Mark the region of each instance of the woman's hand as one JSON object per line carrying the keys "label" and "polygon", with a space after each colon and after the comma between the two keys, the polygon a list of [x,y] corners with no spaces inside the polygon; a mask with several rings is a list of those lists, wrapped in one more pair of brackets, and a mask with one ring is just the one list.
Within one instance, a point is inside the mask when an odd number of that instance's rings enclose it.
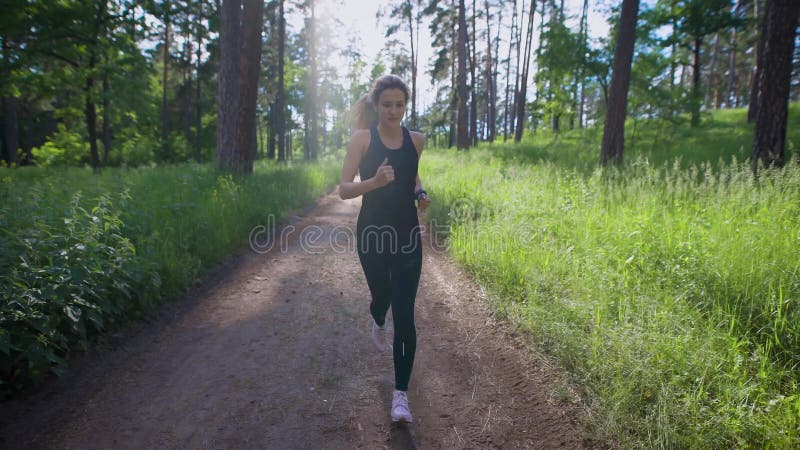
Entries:
{"label": "woman's hand", "polygon": [[395,176],[393,168],[388,162],[388,158],[385,158],[382,164],[378,168],[374,177],[373,176],[373,181],[376,187],[382,187],[388,184],[394,180]]}
{"label": "woman's hand", "polygon": [[426,193],[422,193],[418,198],[417,201],[417,205],[420,212],[424,212],[429,206],[431,202],[430,198],[428,197]]}
{"label": "woman's hand", "polygon": [[[421,189],[417,189],[416,196],[417,194],[417,208],[422,212],[426,210],[431,203],[431,199],[428,198],[428,194],[425,189],[419,188]],[[417,177],[418,182],[420,177]]]}

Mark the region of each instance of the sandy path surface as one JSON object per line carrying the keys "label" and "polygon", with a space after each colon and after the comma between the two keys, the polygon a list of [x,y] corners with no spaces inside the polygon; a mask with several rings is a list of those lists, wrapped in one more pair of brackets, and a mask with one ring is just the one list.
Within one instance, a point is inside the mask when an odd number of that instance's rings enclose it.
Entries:
{"label": "sandy path surface", "polygon": [[[576,424],[577,409],[556,386],[556,374],[494,321],[477,286],[440,250],[428,243],[424,249],[423,271],[416,305],[418,347],[408,395],[415,422],[409,425],[392,424],[389,415],[394,379],[390,344],[385,353],[377,353],[370,343],[369,293],[353,244],[347,245],[348,230],[354,229],[360,200],[342,201],[333,193],[322,198],[293,222],[295,232],[265,255],[248,251],[230,259],[183,299],[165,305],[151,322],[134,324],[74,362],[65,377],[51,381],[24,398],[0,404],[0,447],[92,449],[121,448],[421,448],[586,448]],[[332,233],[338,245],[328,245]]]}

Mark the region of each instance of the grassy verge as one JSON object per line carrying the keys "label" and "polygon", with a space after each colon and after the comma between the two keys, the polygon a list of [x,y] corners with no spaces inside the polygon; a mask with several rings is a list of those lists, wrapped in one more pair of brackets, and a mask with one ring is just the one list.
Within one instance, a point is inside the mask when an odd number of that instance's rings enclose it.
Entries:
{"label": "grassy verge", "polygon": [[[625,159],[629,161],[644,161],[657,167],[664,164],[677,165],[685,169],[705,163],[711,163],[716,166],[720,163],[729,164],[735,161],[745,161],[751,152],[753,136],[753,126],[746,123],[746,109],[719,110],[705,117],[701,125],[695,128],[689,127],[687,121],[672,123],[662,120],[627,120],[625,132]],[[504,145],[499,143],[494,146],[493,156],[501,161],[518,164],[532,164],[546,162],[561,168],[571,168],[588,175],[597,167],[603,130],[601,126],[553,134],[547,130],[525,135],[520,145]],[[800,153],[800,105],[794,104],[790,106],[787,130],[788,155]]]}
{"label": "grassy verge", "polygon": [[[530,331],[543,350],[558,359],[584,389],[591,430],[598,439],[630,448],[800,448],[800,225],[800,166],[795,159],[785,169],[754,179],[749,165],[738,163],[751,135],[745,127],[733,124],[740,111],[712,117],[706,127],[737,128],[739,140],[704,141],[713,149],[693,150],[703,137],[697,130],[670,130],[675,140],[633,153],[624,169],[600,171],[588,163],[599,154],[599,145],[585,145],[592,131],[567,133],[554,144],[552,136],[538,136],[518,146],[497,146],[465,152],[432,151],[425,154],[422,176],[435,202],[428,219],[449,224],[449,245],[454,256],[496,294],[495,308]],[[655,135],[657,124],[639,124],[639,136]],[[715,164],[696,162],[708,158]]]}
{"label": "grassy verge", "polygon": [[246,243],[253,226],[269,224],[269,215],[279,220],[286,212],[303,206],[336,183],[339,167],[337,163],[281,165],[260,161],[253,175],[239,181],[206,165],[188,165],[169,167],[107,170],[96,176],[87,169],[34,169],[0,170],[0,280],[0,394],[6,395],[64,369],[69,351],[84,348],[97,334],[128,319],[146,314],[157,302],[180,294],[196,280],[203,271]]}

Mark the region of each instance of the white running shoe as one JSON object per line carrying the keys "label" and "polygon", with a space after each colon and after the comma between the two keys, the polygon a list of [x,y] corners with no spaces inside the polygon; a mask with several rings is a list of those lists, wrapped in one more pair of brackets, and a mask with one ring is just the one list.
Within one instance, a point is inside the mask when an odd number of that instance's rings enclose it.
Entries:
{"label": "white running shoe", "polygon": [[373,343],[376,349],[380,352],[384,352],[386,347],[385,340],[385,333],[388,328],[388,322],[385,322],[383,326],[378,326],[376,322],[373,319],[372,326],[372,333],[371,335]]}
{"label": "white running shoe", "polygon": [[393,422],[405,422],[409,423],[413,422],[412,416],[408,404],[407,392],[395,390],[393,396],[391,416]]}

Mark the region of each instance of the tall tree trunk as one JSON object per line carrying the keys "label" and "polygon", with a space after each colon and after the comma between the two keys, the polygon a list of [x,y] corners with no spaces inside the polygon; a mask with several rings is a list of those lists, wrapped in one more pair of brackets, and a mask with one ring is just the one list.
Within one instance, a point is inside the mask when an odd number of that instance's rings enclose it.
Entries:
{"label": "tall tree trunk", "polygon": [[792,83],[791,83],[793,87],[790,93],[790,101],[796,102],[800,102],[800,63],[798,63],[800,60],[800,48],[795,47],[794,66],[794,71],[792,77]]}
{"label": "tall tree trunk", "polygon": [[[578,128],[583,128],[584,121],[583,117],[585,102],[585,77],[584,77],[586,62],[585,55],[581,55],[580,66],[578,72],[578,82],[580,85],[578,95],[578,109],[577,113],[578,123]],[[582,49],[588,48],[588,0],[584,0],[581,17],[580,34]]]}
{"label": "tall tree trunk", "polygon": [[621,7],[621,13],[614,59],[612,77],[609,95],[609,103],[607,111],[601,150],[600,162],[604,165],[611,163],[620,164],[622,159],[624,144],[624,125],[626,114],[628,91],[629,86],[638,12],[639,0],[623,0]]}
{"label": "tall tree trunk", "polygon": [[284,86],[285,78],[285,69],[284,65],[285,53],[285,26],[286,24],[284,6],[284,0],[279,0],[278,35],[278,88],[275,105],[276,111],[275,117],[276,129],[276,137],[278,149],[278,160],[282,161],[286,160],[285,115],[285,90]]}
{"label": "tall tree trunk", "polygon": [[[17,111],[18,101],[16,97],[3,95],[2,100],[2,113],[4,126],[3,131],[3,136],[6,153],[6,161],[10,164],[18,164],[19,160],[19,137]],[[4,63],[8,62],[10,59],[7,37],[2,34],[2,45],[3,59]],[[3,77],[5,80],[5,73],[2,73]]]}
{"label": "tall tree trunk", "polygon": [[708,81],[708,89],[705,90],[705,95],[704,102],[707,108],[716,108],[718,109],[720,89],[717,79],[716,68],[717,70],[717,61],[719,56],[720,42],[719,44],[720,36],[718,31],[714,36],[714,44],[710,63]]}
{"label": "tall tree trunk", "polygon": [[225,0],[221,6],[220,56],[217,109],[218,107],[217,130],[217,145],[216,158],[218,167],[225,170],[234,169],[237,155],[236,141],[240,95],[239,72],[241,41],[241,0]]}
{"label": "tall tree trunk", "polygon": [[578,126],[581,130],[584,126],[584,111],[586,108],[586,100],[585,83],[581,82],[579,94],[580,98],[579,99],[579,105],[578,109],[579,115],[578,114],[579,121]]}
{"label": "tall tree trunk", "polygon": [[767,0],[765,13],[766,33],[762,36],[764,53],[763,60],[769,62],[760,72],[758,99],[759,103],[756,115],[756,127],[751,159],[754,164],[761,163],[767,166],[775,165],[781,167],[784,163],[784,154],[793,53],[800,6],[796,0]]}
{"label": "tall tree trunk", "polygon": [[94,49],[92,49],[89,61],[88,68],[89,74],[86,79],[84,88],[85,94],[85,107],[84,111],[90,147],[91,163],[94,171],[98,172],[100,168],[100,161],[97,140],[96,122],[97,118],[96,109],[94,98],[94,78],[91,74],[94,70],[96,63],[96,57],[94,53]]}
{"label": "tall tree trunk", "polygon": [[533,23],[534,19],[535,5],[535,0],[531,0],[529,11],[524,54],[524,60],[522,66],[522,74],[520,80],[520,88],[516,106],[516,112],[517,124],[515,128],[515,142],[520,142],[523,134],[525,118],[525,112],[527,89],[530,61],[532,49],[532,38],[534,27]]}
{"label": "tall tree trunk", "polygon": [[305,145],[306,159],[316,160],[318,152],[317,108],[317,74],[316,33],[315,0],[310,0],[309,4],[311,12],[308,28],[309,62],[309,80],[307,106],[305,121],[306,123],[306,138]]}
{"label": "tall tree trunk", "polygon": [[[457,47],[458,38],[457,35],[458,26],[456,26],[457,18],[457,13],[455,18],[451,19],[450,38],[450,58],[451,65],[450,69],[451,87],[449,101],[450,124],[448,136],[448,149],[456,145],[457,138],[458,116],[459,95],[458,90],[457,63],[458,58]],[[457,11],[454,0],[450,0],[450,11]]]}
{"label": "tall tree trunk", "polygon": [[103,113],[102,140],[104,149],[103,158],[103,165],[108,165],[109,156],[111,149],[111,132],[110,95],[108,75],[107,71],[104,71],[102,81],[103,103]]}
{"label": "tall tree trunk", "polygon": [[418,52],[415,44],[414,33],[414,9],[411,0],[406,0],[407,16],[409,32],[411,59],[411,119],[409,124],[412,129],[416,129],[418,127],[417,120],[416,99],[417,63]]}
{"label": "tall tree trunk", "polygon": [[470,75],[471,82],[470,91],[470,123],[469,128],[471,145],[476,145],[478,141],[477,118],[477,108],[479,99],[478,92],[478,85],[476,76],[477,58],[477,54],[476,41],[477,37],[476,20],[476,0],[472,0],[472,7],[471,30],[471,52]]}
{"label": "tall tree trunk", "polygon": [[[579,61],[572,83],[570,91],[570,101],[571,111],[568,115],[567,120],[569,129],[574,129],[576,117],[580,123],[579,114],[578,108],[579,100],[579,83],[581,76],[581,72],[583,64]],[[578,38],[580,41],[580,46],[582,46],[584,40],[583,33],[584,35],[585,7],[587,6],[585,0],[579,24],[579,29]],[[562,2],[560,15],[563,24],[564,11],[563,8],[563,0]]]}
{"label": "tall tree trunk", "polygon": [[749,102],[747,119],[748,123],[752,123],[756,119],[757,111],[759,104],[759,91],[760,93],[759,81],[761,78],[761,72],[765,65],[764,52],[764,45],[765,41],[764,37],[767,32],[767,22],[764,14],[760,13],[759,0],[754,0],[754,13],[759,29],[759,36],[755,51],[754,59],[756,63],[754,72],[751,72],[751,93]]}
{"label": "tall tree trunk", "polygon": [[188,144],[192,136],[191,130],[193,121],[194,103],[190,90],[192,85],[191,80],[192,73],[193,39],[190,28],[187,23],[183,28],[184,33],[183,37],[184,41],[181,58],[182,86],[186,86],[186,94],[181,96],[181,124]]}
{"label": "tall tree trunk", "polygon": [[678,59],[677,34],[677,28],[676,19],[672,19],[672,24],[671,22],[672,30],[671,40],[672,42],[670,56],[670,89],[673,89],[675,86],[675,82]]}
{"label": "tall tree trunk", "polygon": [[484,1],[486,17],[487,29],[487,46],[486,69],[487,101],[487,122],[486,126],[487,130],[487,139],[489,142],[493,142],[495,138],[495,123],[494,110],[495,98],[493,82],[493,67],[492,50],[491,33],[490,18],[489,1]]}
{"label": "tall tree trunk", "polygon": [[107,1],[101,1],[97,3],[98,9],[89,50],[90,56],[87,71],[88,74],[85,83],[85,118],[90,147],[91,163],[94,171],[99,172],[101,164],[97,142],[97,118],[94,88],[94,73],[97,62],[97,56],[101,29],[105,20]]}
{"label": "tall tree trunk", "polygon": [[511,84],[510,73],[512,49],[515,47],[515,32],[517,17],[517,0],[513,0],[513,6],[512,23],[510,31],[509,40],[508,56],[507,58],[505,78],[506,78],[506,87],[504,107],[504,116],[503,120],[504,134],[504,142],[507,141],[509,133],[509,111],[514,109],[510,107],[510,94]]}
{"label": "tall tree trunk", "polygon": [[9,96],[2,99],[2,103],[4,130],[4,139],[6,154],[6,159],[9,164],[19,164],[19,134],[17,113],[18,105],[17,98]]}
{"label": "tall tree trunk", "polygon": [[261,122],[261,117],[257,114],[255,114],[251,143],[253,149],[254,158],[252,159],[257,160],[263,157],[263,140]]}
{"label": "tall tree trunk", "polygon": [[[738,103],[737,82],[738,78],[736,70],[737,40],[737,27],[731,27],[731,35],[729,43],[730,54],[729,55],[729,61],[728,78],[726,98],[726,106],[729,108],[734,107],[734,108],[738,107]],[[736,17],[738,17],[743,5],[742,0],[738,0],[735,7]]]}
{"label": "tall tree trunk", "polygon": [[459,0],[458,21],[459,21],[458,40],[458,130],[457,145],[458,149],[468,149],[470,145],[469,136],[467,126],[468,122],[467,99],[468,92],[466,79],[467,35],[464,0]]}
{"label": "tall tree trunk", "polygon": [[690,121],[691,127],[695,127],[699,126],[700,122],[701,90],[700,92],[700,75],[701,65],[700,56],[702,44],[702,38],[696,37],[694,40],[692,51],[693,51],[692,78],[691,111],[691,119]]}
{"label": "tall tree trunk", "polygon": [[45,142],[46,138],[56,133],[58,125],[56,117],[56,111],[44,111],[41,126],[38,144],[36,145],[40,145]]}
{"label": "tall tree trunk", "polygon": [[[687,74],[687,69],[688,65],[681,63],[681,73],[679,79],[679,87],[683,89],[686,87],[689,76]],[[679,51],[681,51],[680,48],[679,46]]]}
{"label": "tall tree trunk", "polygon": [[522,39],[522,26],[525,16],[525,1],[523,0],[522,3],[522,10],[518,20],[517,33],[515,43],[516,50],[515,69],[515,83],[513,95],[513,105],[511,106],[510,125],[510,133],[515,135],[516,123],[517,105],[519,101],[519,84],[521,75],[522,57],[521,59]]}
{"label": "tall tree trunk", "polygon": [[[542,7],[540,21],[538,43],[536,53],[537,62],[540,60],[543,46],[545,41],[545,18],[548,0],[542,0]],[[534,103],[538,106],[535,106],[539,109],[542,86],[537,86]],[[541,79],[540,75],[543,67],[537,63],[537,73],[534,80],[540,81]],[[555,14],[555,2],[551,1],[551,23]],[[535,132],[539,121],[534,117],[532,130]],[[548,97],[552,97],[552,93],[548,93]],[[535,8],[535,1],[531,3]]]}
{"label": "tall tree trunk", "polygon": [[321,138],[321,146],[320,148],[323,153],[327,147],[328,132],[327,127],[328,126],[327,122],[327,118],[325,114],[321,114],[321,126],[319,127]]}
{"label": "tall tree trunk", "polygon": [[165,28],[164,32],[163,53],[163,66],[162,89],[162,106],[161,110],[162,126],[162,144],[170,153],[168,156],[171,157],[171,151],[168,147],[168,136],[169,132],[168,125],[168,104],[167,100],[168,84],[168,70],[170,42],[171,8],[170,0],[165,0],[163,5],[164,11],[164,22]]}
{"label": "tall tree trunk", "polygon": [[276,127],[277,129],[276,120],[277,113],[275,102],[269,108],[268,118],[269,117],[267,129],[268,130],[267,149],[267,159],[275,159],[276,155]]}
{"label": "tall tree trunk", "polygon": [[[7,95],[2,96],[2,114],[4,127],[3,130],[3,142],[5,146],[6,159],[7,163],[15,165],[19,163],[19,130],[17,110],[18,110],[18,100],[15,96]],[[6,36],[2,36],[2,50],[4,63],[10,60],[9,51]]]}
{"label": "tall tree trunk", "polygon": [[498,9],[497,26],[497,32],[494,41],[494,57],[492,75],[492,93],[493,101],[491,106],[492,110],[493,123],[492,124],[492,133],[493,139],[497,137],[498,131],[498,98],[498,83],[500,68],[499,47],[501,36],[501,30],[503,22],[503,18],[502,16],[503,10],[502,6]]}
{"label": "tall tree trunk", "polygon": [[[196,59],[195,74],[196,78],[195,95],[195,158],[198,163],[202,162],[202,143],[201,139],[202,131],[202,112],[201,79],[200,73],[203,37],[201,31],[202,27],[200,22],[203,17],[201,12],[198,12],[196,19],[196,37],[197,41],[196,52]],[[202,3],[198,6],[202,7]]]}
{"label": "tall tree trunk", "polygon": [[22,110],[24,129],[22,133],[21,146],[23,155],[20,159],[20,165],[31,165],[33,162],[33,157],[32,150],[34,143],[33,144],[34,121],[34,113],[28,106]]}
{"label": "tall tree trunk", "polygon": [[254,157],[256,152],[255,140],[255,127],[258,84],[262,45],[263,11],[264,4],[263,0],[244,0],[243,4],[242,29],[242,47],[240,61],[240,80],[241,84],[238,117],[237,138],[236,147],[239,151],[236,166],[236,172],[248,174],[252,173]]}

